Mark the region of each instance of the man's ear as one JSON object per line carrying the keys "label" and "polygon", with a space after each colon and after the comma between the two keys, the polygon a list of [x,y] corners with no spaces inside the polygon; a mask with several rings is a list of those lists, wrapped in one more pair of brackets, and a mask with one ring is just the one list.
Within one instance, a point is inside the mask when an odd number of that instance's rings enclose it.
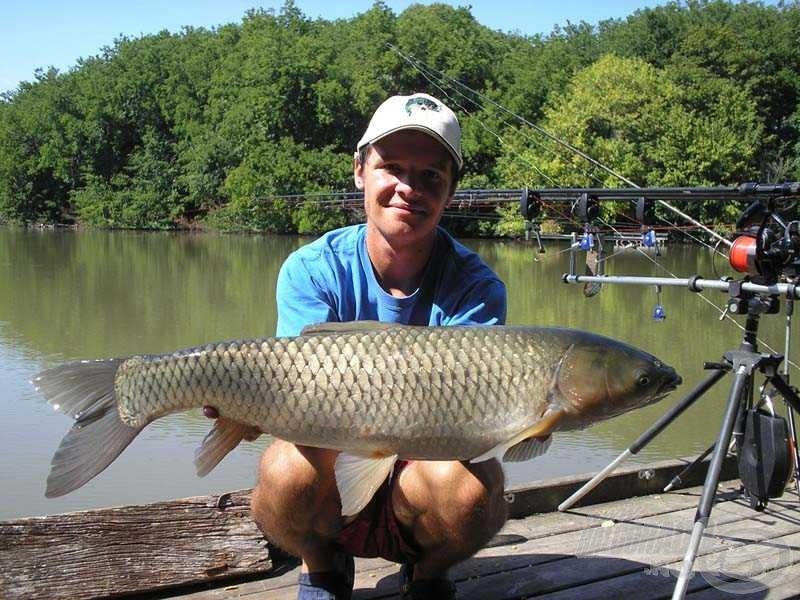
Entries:
{"label": "man's ear", "polygon": [[364,190],[363,173],[363,166],[359,160],[359,155],[356,151],[353,158],[353,167],[354,181],[356,189],[360,190]]}

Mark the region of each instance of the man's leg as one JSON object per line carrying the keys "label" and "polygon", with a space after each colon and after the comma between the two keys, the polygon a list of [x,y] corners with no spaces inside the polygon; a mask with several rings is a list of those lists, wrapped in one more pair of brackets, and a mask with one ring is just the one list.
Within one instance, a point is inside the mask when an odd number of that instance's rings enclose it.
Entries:
{"label": "man's leg", "polygon": [[[502,527],[508,513],[503,496],[503,471],[495,460],[474,464],[451,461],[413,461],[403,469],[392,491],[392,502],[395,515],[406,536],[422,550],[415,562],[414,579],[444,579],[448,568],[474,554]],[[333,570],[334,540],[345,523],[340,514],[340,503],[334,475],[335,451],[298,446],[277,440],[264,452],[251,505],[253,518],[268,538],[287,551],[303,558],[303,571],[316,573]]]}
{"label": "man's leg", "polygon": [[263,533],[281,548],[303,559],[303,572],[324,572],[334,570],[335,566],[332,561],[334,554],[333,541],[344,524],[340,511],[340,503],[334,476],[334,463],[338,452],[322,449],[295,445],[277,439],[265,452],[260,463],[258,480],[251,499],[251,510],[253,518]]}
{"label": "man's leg", "polygon": [[466,559],[482,548],[503,525],[507,517],[507,506],[503,496],[503,470],[495,459],[473,464],[454,461],[412,461],[401,473],[392,494],[393,507],[397,519],[404,531],[412,537],[422,550],[415,564],[413,580],[444,579],[448,568]]}

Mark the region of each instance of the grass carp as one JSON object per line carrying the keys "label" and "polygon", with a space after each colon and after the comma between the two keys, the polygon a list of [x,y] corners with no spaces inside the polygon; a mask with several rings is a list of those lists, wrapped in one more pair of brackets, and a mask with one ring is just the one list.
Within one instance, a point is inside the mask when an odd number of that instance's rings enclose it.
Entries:
{"label": "grass carp", "polygon": [[342,451],[334,466],[344,515],[355,514],[365,505],[398,459],[449,460],[526,460],[545,451],[552,431],[577,429],[658,400],[682,382],[676,371],[649,354],[615,340],[578,330],[517,326],[457,327],[418,327],[366,322],[320,324],[306,328],[299,337],[221,342],[160,355],[71,363],[43,371],[32,382],[55,408],[76,419],[53,458],[45,495],[54,498],[80,487],[108,466],[148,423],[167,414],[203,406],[214,406],[220,414],[195,455],[199,475],[209,472],[238,442],[266,433],[294,443]]}

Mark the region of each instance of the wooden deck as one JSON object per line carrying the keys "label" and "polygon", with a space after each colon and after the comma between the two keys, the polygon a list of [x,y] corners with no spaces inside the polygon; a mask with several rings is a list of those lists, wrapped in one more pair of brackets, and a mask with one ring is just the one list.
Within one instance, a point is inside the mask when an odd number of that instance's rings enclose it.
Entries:
{"label": "wooden deck", "polygon": [[[670,597],[688,540],[701,489],[697,487],[667,494],[645,496],[581,508],[565,513],[548,513],[509,521],[492,545],[451,571],[461,600],[540,598],[554,599],[619,598],[653,599]],[[766,513],[757,513],[740,497],[737,481],[723,484],[695,569],[687,597],[694,599],[731,598],[763,599],[794,598],[800,596],[800,508],[796,495],[788,491],[782,499],[771,501]],[[187,600],[246,598],[269,600],[293,600],[296,596],[297,565],[269,578],[177,595],[157,596]],[[394,598],[397,593],[397,565],[378,559],[356,559],[355,599]]]}
{"label": "wooden deck", "polygon": [[[217,497],[198,497],[140,506],[130,506],[0,522],[0,599],[133,597],[150,599],[179,598],[188,600],[269,599],[295,599],[298,563],[267,545],[249,517],[249,492],[245,490]],[[688,541],[701,488],[693,487],[664,494],[656,493],[687,462],[683,459],[617,472],[582,500],[587,504],[565,513],[552,512],[555,506],[585,481],[584,477],[567,477],[509,491],[510,521],[485,549],[451,571],[460,599],[585,598],[670,598]],[[754,512],[739,494],[734,463],[728,460],[710,524],[702,543],[689,598],[800,598],[800,501],[791,489],[762,513]],[[378,559],[358,559],[354,599],[396,598],[398,565]],[[704,475],[700,468],[685,483],[696,486]]]}

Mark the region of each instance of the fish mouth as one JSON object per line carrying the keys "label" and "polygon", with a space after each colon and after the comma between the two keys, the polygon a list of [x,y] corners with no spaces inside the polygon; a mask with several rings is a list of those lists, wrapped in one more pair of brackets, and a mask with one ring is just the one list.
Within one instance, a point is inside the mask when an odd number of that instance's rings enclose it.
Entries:
{"label": "fish mouth", "polygon": [[669,367],[671,368],[665,369],[665,378],[657,393],[656,399],[661,399],[663,398],[683,383],[683,378],[674,370],[676,369]]}

